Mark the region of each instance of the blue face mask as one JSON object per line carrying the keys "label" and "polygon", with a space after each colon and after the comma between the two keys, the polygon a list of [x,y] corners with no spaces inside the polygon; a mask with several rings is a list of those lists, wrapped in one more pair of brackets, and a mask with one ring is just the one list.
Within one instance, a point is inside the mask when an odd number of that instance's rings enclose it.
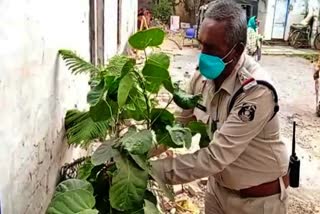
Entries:
{"label": "blue face mask", "polygon": [[229,56],[232,51],[235,47],[236,46],[234,46],[225,57],[222,58],[215,56],[202,53],[200,54],[199,59],[199,68],[200,72],[205,78],[213,80],[219,77],[227,65],[233,62],[233,60],[230,61],[226,63],[223,60]]}

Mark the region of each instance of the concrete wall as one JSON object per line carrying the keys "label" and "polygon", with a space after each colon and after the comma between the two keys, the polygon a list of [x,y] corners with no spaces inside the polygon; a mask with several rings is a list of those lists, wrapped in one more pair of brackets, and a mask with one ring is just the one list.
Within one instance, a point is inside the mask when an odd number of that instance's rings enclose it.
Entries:
{"label": "concrete wall", "polygon": [[[64,140],[64,123],[63,119],[67,110],[76,106],[81,109],[87,108],[86,95],[89,89],[87,84],[88,76],[74,76],[65,68],[64,63],[57,56],[58,49],[63,48],[75,50],[79,54],[89,60],[89,2],[72,0],[1,0],[0,5],[0,69],[1,73],[0,84],[0,114],[1,118],[0,129],[0,195],[2,214],[40,214],[44,213],[54,190],[58,171],[61,165],[80,155],[80,151],[73,149],[68,149]],[[110,56],[123,48],[127,36],[134,31],[136,24],[136,11],[132,11],[138,3],[133,0],[123,0],[125,7],[123,11],[124,23],[121,40],[120,47],[114,48],[114,35],[117,30],[106,26],[106,55]],[[114,8],[106,8],[106,25],[110,24],[108,20],[114,12]],[[110,37],[112,41],[108,41],[110,31]]]}
{"label": "concrete wall", "polygon": [[[260,32],[264,35],[266,40],[271,40],[272,34],[273,23],[274,15],[274,11],[276,3],[276,0],[266,0],[264,1],[259,1],[259,11],[258,16],[261,21]],[[318,2],[318,0],[290,0],[287,22],[284,37],[286,41],[289,35],[290,27],[293,23],[299,23],[303,20],[306,15],[308,7],[308,3],[311,2]]]}
{"label": "concrete wall", "polygon": [[287,23],[285,37],[284,39],[287,40],[289,36],[290,28],[291,25],[295,23],[299,23],[303,20],[307,13],[308,7],[308,0],[291,0],[290,3],[290,9],[289,11]]}
{"label": "concrete wall", "polygon": [[263,35],[265,31],[266,20],[267,12],[267,6],[268,0],[263,0],[265,1],[260,0],[258,4],[258,19],[260,20],[259,33]]}
{"label": "concrete wall", "polygon": [[0,182],[1,205],[5,214],[44,213],[55,185],[58,170],[62,162],[72,158],[71,152],[66,152],[67,148],[63,140],[63,119],[67,109],[72,108],[76,105],[81,108],[86,108],[87,77],[75,77],[65,68],[64,64],[57,56],[58,48],[66,48],[75,50],[84,57],[89,58],[89,33],[88,15],[89,5],[87,1],[65,0],[46,0],[1,0],[0,5],[0,68],[1,72],[0,93],[0,113],[1,117],[0,132],[0,169],[1,173]]}
{"label": "concrete wall", "polygon": [[120,1],[122,10],[121,9],[120,16],[120,21],[121,25],[120,32],[120,43],[118,46],[118,53],[122,53],[127,47],[127,41],[131,34],[132,35],[137,29],[137,17],[138,1],[136,0],[129,0],[131,1],[126,0],[122,0]]}
{"label": "concrete wall", "polygon": [[138,0],[138,7],[141,8],[147,8],[151,9],[152,1],[150,0]]}
{"label": "concrete wall", "polygon": [[[105,9],[106,13],[105,20],[105,59],[109,59],[113,56],[118,53],[123,53],[127,47],[127,41],[130,35],[137,31],[137,19],[138,1],[134,0],[119,0],[121,10],[120,10],[118,14],[118,1],[114,0],[115,1],[105,1]],[[120,32],[118,37],[118,31]]]}
{"label": "concrete wall", "polygon": [[118,7],[117,0],[109,1],[111,0],[106,0],[105,3],[105,10],[107,14],[105,17],[105,31],[104,35],[105,43],[105,58],[106,60],[110,58],[115,54],[117,53],[118,49],[118,45],[117,34],[118,28],[121,28],[121,26],[118,26]]}

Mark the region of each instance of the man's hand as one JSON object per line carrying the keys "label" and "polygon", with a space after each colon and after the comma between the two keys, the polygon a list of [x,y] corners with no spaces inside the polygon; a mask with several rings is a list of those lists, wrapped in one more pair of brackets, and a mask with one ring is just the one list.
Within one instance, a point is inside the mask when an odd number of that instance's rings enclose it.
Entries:
{"label": "man's hand", "polygon": [[193,121],[197,121],[197,119],[193,114],[193,109],[191,110],[182,110],[182,112],[178,112],[176,113],[177,117],[176,115],[176,120],[181,124],[186,125],[191,122]]}
{"label": "man's hand", "polygon": [[168,151],[169,148],[165,145],[158,145],[152,149],[149,153],[149,156],[150,158],[158,156],[164,153],[166,153],[167,156],[172,157],[173,155],[172,151]]}

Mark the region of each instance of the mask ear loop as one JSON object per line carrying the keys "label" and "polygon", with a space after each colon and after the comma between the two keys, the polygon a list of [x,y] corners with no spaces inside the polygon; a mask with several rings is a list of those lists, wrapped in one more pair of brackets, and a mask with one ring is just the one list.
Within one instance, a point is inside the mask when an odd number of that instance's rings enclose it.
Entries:
{"label": "mask ear loop", "polygon": [[[239,43],[235,44],[232,48],[222,59],[223,60],[228,57],[238,44]],[[233,59],[231,60],[230,61],[225,63],[225,65],[227,65],[233,62],[234,60]]]}

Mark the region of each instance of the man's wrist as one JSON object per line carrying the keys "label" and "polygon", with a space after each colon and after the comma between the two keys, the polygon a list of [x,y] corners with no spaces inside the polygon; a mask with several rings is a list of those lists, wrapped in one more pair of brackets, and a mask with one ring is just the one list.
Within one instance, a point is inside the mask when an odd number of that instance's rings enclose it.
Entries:
{"label": "man's wrist", "polygon": [[164,172],[162,160],[154,160],[156,161],[151,161],[150,164],[151,165],[150,174],[154,179],[155,180],[158,182],[166,183],[165,180],[166,180],[165,177],[165,172]]}

